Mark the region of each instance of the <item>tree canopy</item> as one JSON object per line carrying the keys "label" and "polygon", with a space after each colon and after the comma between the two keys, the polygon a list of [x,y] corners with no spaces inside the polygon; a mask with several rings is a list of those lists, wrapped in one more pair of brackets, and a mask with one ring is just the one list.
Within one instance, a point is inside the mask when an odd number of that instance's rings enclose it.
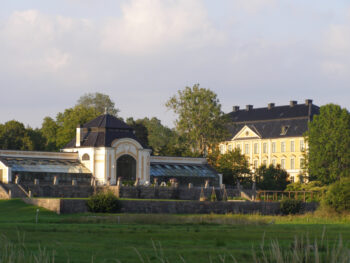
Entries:
{"label": "tree canopy", "polygon": [[267,167],[267,166],[263,165],[258,168],[255,172],[255,177],[257,185],[258,188],[264,190],[285,190],[287,186],[289,183],[288,174],[285,170],[281,168],[279,164],[275,167],[275,166],[271,164],[271,165]]}
{"label": "tree canopy", "polygon": [[88,93],[80,97],[77,102],[76,106],[81,106],[87,108],[93,108],[96,110],[96,114],[99,115],[105,112],[105,108],[106,109],[108,113],[112,115],[117,116],[119,111],[121,111],[117,108],[115,108],[115,104],[108,95],[101,93],[98,92],[94,93]]}
{"label": "tree canopy", "polygon": [[179,90],[177,94],[172,97],[167,101],[166,106],[174,111],[178,116],[176,123],[176,129],[180,136],[184,138],[184,142],[189,150],[197,153],[202,156],[206,155],[208,149],[213,148],[215,144],[225,139],[227,132],[225,125],[227,120],[221,109],[221,105],[217,96],[213,91],[204,88],[200,88],[198,83],[191,87],[187,87],[183,90]]}
{"label": "tree canopy", "polygon": [[320,114],[315,116],[313,120],[309,125],[309,130],[306,135],[308,143],[308,165],[310,176],[310,180],[318,180],[325,184],[330,184],[341,179],[341,178],[350,177],[350,115],[347,110],[337,105],[329,104],[324,106],[320,107]]}
{"label": "tree canopy", "polygon": [[235,149],[224,154],[222,154],[216,149],[209,154],[207,158],[209,164],[213,166],[217,171],[223,175],[223,183],[229,185],[234,185],[238,181],[242,183],[247,180],[251,181],[249,165],[248,161],[245,156],[241,153],[239,149]]}

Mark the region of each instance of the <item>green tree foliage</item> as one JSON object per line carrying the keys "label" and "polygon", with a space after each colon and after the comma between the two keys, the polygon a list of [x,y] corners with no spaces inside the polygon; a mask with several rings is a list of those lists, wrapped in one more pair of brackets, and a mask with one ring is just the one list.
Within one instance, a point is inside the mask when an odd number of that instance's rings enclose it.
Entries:
{"label": "green tree foliage", "polygon": [[58,126],[55,120],[54,120],[50,117],[45,117],[42,124],[41,131],[46,140],[45,145],[45,150],[50,151],[54,151],[59,150],[59,149],[56,144]]}
{"label": "green tree foliage", "polygon": [[110,98],[108,95],[101,93],[98,92],[94,93],[88,93],[80,97],[77,102],[76,106],[80,106],[88,108],[93,108],[96,110],[96,114],[99,115],[105,112],[105,109],[107,109],[107,112],[112,115],[117,116],[119,111],[119,109],[115,108],[115,104]]}
{"label": "green tree foliage", "polygon": [[228,185],[232,185],[236,184],[237,180],[243,183],[246,180],[251,180],[250,173],[249,164],[245,156],[241,153],[239,149],[235,149],[224,154],[219,154],[221,153],[217,150],[210,153],[207,158],[209,164],[213,166],[219,173],[223,174],[223,183]]}
{"label": "green tree foliage", "polygon": [[45,148],[46,143],[46,139],[42,133],[40,129],[33,129],[29,127],[27,127],[26,130],[29,140],[29,150],[33,150],[40,151],[46,150],[46,146]]}
{"label": "green tree foliage", "polygon": [[258,188],[264,190],[285,190],[287,186],[289,183],[288,177],[288,173],[278,165],[276,167],[271,164],[268,168],[264,165],[260,166],[255,172],[255,177],[257,185]]}
{"label": "green tree foliage", "polygon": [[227,119],[221,110],[221,105],[215,93],[209,89],[201,88],[197,84],[192,87],[187,87],[183,90],[178,91],[178,94],[172,97],[167,101],[166,106],[174,111],[178,115],[178,119],[176,121],[176,129],[180,136],[184,138],[186,148],[193,152],[197,152],[202,156],[206,155],[207,149],[213,148],[215,144],[225,139],[227,135],[227,130],[225,126]]}
{"label": "green tree foliage", "polygon": [[[30,132],[27,131],[23,124],[17,121],[13,120],[12,120],[10,121],[9,121],[4,124],[0,125],[0,148],[2,149],[19,150],[34,150],[32,139],[30,136]],[[34,137],[33,133],[32,136]]]}
{"label": "green tree foliage", "polygon": [[144,124],[144,123],[142,119],[135,120],[131,117],[126,120],[126,123],[135,130],[135,135],[141,142],[145,147],[148,147],[149,143],[148,138],[148,130]]}
{"label": "green tree foliage", "polygon": [[342,109],[339,105],[329,104],[320,108],[320,114],[314,117],[313,121],[309,125],[309,132],[306,134],[309,147],[309,160],[308,165],[310,176],[310,180],[318,180],[325,184],[330,184],[346,177],[350,177],[350,114],[346,109]]}
{"label": "green tree foliage", "polygon": [[56,123],[58,127],[56,135],[56,146],[59,150],[61,148],[74,138],[76,134],[76,128],[78,125],[82,125],[100,115],[94,108],[89,108],[81,106],[74,106],[76,107],[67,109],[62,113],[58,113],[56,119]]}
{"label": "green tree foliage", "polygon": [[337,211],[337,212],[350,211],[350,178],[346,178],[338,181],[330,185],[324,199],[324,204],[333,209]]}

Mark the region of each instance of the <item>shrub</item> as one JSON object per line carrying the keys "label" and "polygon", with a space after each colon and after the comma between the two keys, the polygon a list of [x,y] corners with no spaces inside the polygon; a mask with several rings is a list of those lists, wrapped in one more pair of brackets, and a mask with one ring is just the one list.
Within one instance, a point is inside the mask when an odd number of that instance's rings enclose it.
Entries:
{"label": "shrub", "polygon": [[111,213],[116,212],[119,210],[120,206],[118,199],[113,193],[109,191],[110,192],[100,192],[91,196],[87,202],[88,207],[91,212],[104,213]]}
{"label": "shrub", "polygon": [[299,200],[291,200],[287,199],[280,202],[280,208],[281,212],[283,215],[296,214],[300,213],[303,205],[303,202]]}
{"label": "shrub", "polygon": [[338,212],[342,212],[348,210],[350,210],[350,179],[348,178],[339,181],[330,185],[324,199],[324,204],[329,207],[334,209]]}

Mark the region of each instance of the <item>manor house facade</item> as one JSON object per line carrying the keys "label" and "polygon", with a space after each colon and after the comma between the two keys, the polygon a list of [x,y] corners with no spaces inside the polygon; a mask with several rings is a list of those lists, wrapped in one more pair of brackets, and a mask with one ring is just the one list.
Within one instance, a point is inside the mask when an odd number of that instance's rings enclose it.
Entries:
{"label": "manor house facade", "polygon": [[319,113],[319,107],[312,104],[312,100],[307,100],[299,105],[296,101],[290,101],[290,105],[277,106],[273,103],[269,103],[267,107],[253,109],[253,105],[247,105],[245,109],[240,109],[239,106],[234,106],[233,111],[228,114],[230,118],[231,122],[229,126],[230,137],[219,145],[222,154],[237,148],[245,155],[249,162],[252,171],[264,164],[268,166],[271,164],[275,166],[278,164],[287,171],[292,182],[299,180],[298,175],[302,173],[305,160],[304,153],[307,146],[303,136],[308,129],[308,123],[312,120],[314,115]]}

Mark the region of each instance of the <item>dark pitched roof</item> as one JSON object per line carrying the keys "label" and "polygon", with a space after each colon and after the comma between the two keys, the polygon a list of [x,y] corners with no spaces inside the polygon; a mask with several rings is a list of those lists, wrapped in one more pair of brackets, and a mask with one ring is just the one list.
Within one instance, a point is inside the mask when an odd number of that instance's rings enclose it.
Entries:
{"label": "dark pitched roof", "polygon": [[[303,135],[308,129],[308,122],[312,120],[314,114],[319,114],[319,107],[310,103],[306,104],[295,104],[292,106],[288,105],[284,106],[278,106],[270,108],[266,107],[246,110],[240,110],[234,111],[228,114],[232,122],[228,126],[231,137],[226,139],[230,140],[246,125],[262,138],[298,137]],[[282,132],[283,127],[285,132]]]}
{"label": "dark pitched roof", "polygon": [[252,109],[248,110],[241,110],[235,111],[228,113],[230,119],[234,122],[242,122],[259,121],[274,120],[279,119],[302,118],[308,118],[312,119],[313,114],[319,114],[319,107],[311,103],[310,105],[302,104],[297,104],[293,106],[285,105],[287,106],[276,106],[269,109],[268,107]]}
{"label": "dark pitched roof", "polygon": [[[81,147],[110,147],[112,142],[116,139],[126,138],[130,138],[135,140],[142,144],[135,135],[133,129],[125,123],[114,116],[109,114],[105,114],[98,117],[83,125],[82,130],[81,128],[82,136]],[[74,138],[63,148],[76,148],[76,138]]]}
{"label": "dark pitched roof", "polygon": [[120,129],[127,129],[132,130],[132,128],[125,123],[114,116],[109,114],[103,114],[105,115],[101,115],[94,119],[83,125],[83,128],[101,128]]}

